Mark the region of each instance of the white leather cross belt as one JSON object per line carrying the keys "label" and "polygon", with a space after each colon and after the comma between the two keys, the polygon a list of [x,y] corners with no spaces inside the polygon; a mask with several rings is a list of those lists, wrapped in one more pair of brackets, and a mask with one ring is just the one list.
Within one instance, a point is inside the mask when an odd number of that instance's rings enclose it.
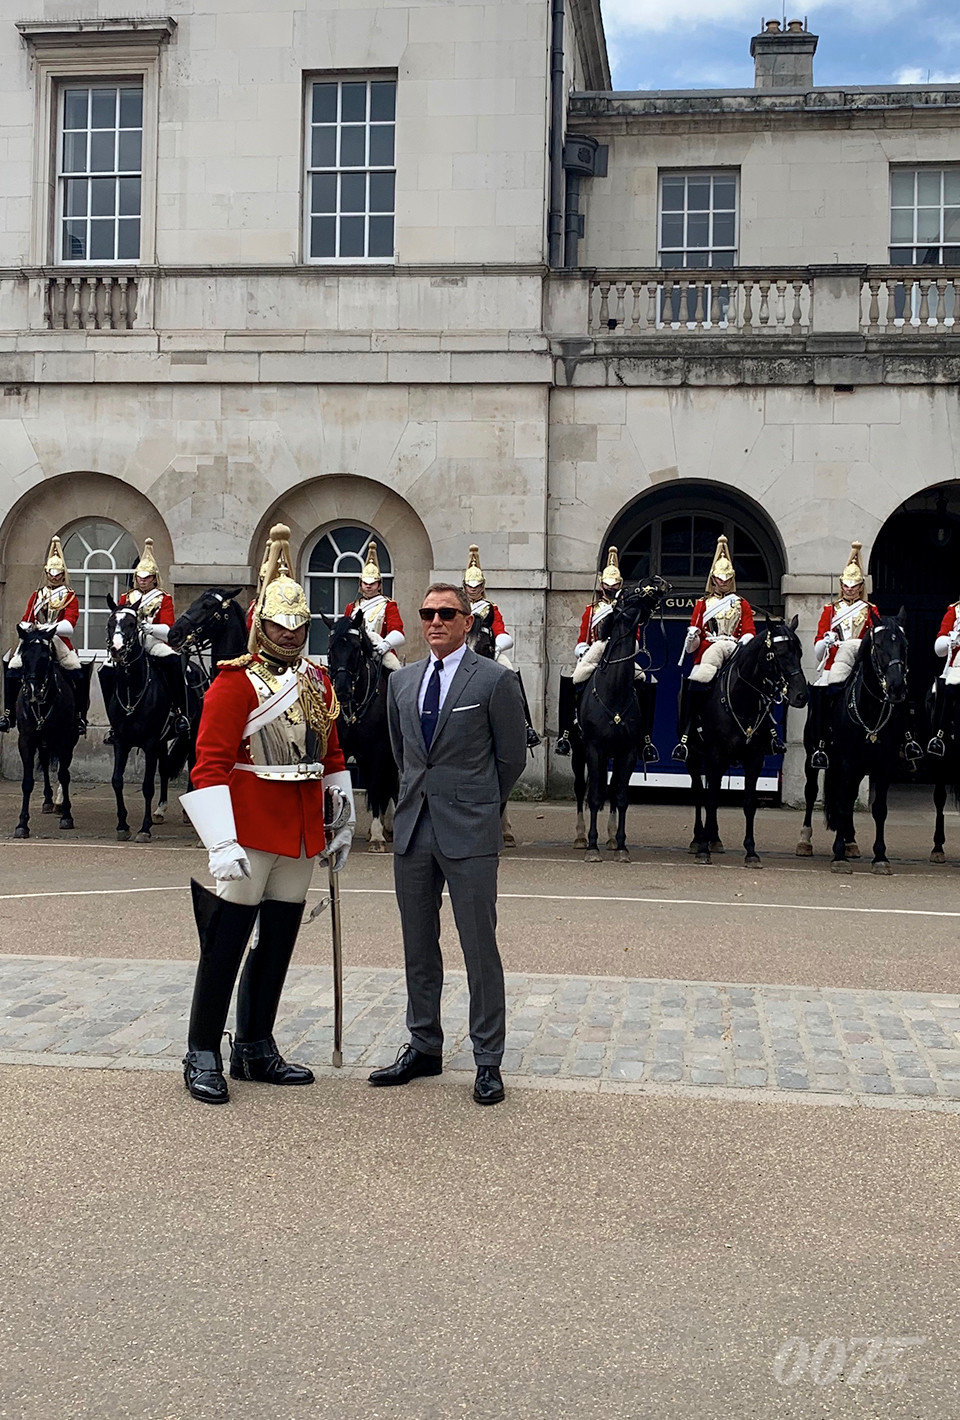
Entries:
{"label": "white leather cross belt", "polygon": [[264,779],[314,781],[323,777],[323,765],[319,763],[304,763],[280,765],[268,765],[250,764],[237,762],[233,767],[237,770],[253,773]]}

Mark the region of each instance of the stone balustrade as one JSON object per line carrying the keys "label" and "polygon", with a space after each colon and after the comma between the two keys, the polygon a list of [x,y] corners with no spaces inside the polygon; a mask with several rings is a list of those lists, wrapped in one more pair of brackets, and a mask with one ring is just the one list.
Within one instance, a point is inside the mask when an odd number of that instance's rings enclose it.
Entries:
{"label": "stone balustrade", "polygon": [[670,271],[653,268],[639,271],[595,274],[590,283],[589,330],[591,335],[660,336],[666,334],[765,335],[803,337],[811,329],[812,281],[808,272],[777,269],[696,270]]}
{"label": "stone balustrade", "polygon": [[126,331],[133,329],[137,318],[138,277],[136,272],[120,273],[106,269],[102,270],[66,271],[41,278],[40,285],[44,328],[51,330],[93,330]]}
{"label": "stone balustrade", "polygon": [[919,268],[885,267],[869,269],[863,282],[860,329],[866,336],[893,334],[904,337],[952,333],[957,330],[956,315],[960,305],[960,270],[953,268]]}

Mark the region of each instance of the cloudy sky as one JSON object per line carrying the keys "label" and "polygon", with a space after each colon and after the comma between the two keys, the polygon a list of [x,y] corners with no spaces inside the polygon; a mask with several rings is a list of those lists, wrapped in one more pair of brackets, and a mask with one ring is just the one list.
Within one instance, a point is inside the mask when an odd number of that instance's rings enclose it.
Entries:
{"label": "cloudy sky", "polygon": [[[760,30],[762,18],[783,18],[782,0],[601,0],[615,87],[621,89],[741,88],[753,85],[753,63],[749,55],[749,37]],[[820,85],[892,83],[960,82],[960,7],[955,0],[804,0],[795,6],[788,3],[786,19],[808,17],[810,29],[821,36],[815,60],[815,82]]]}

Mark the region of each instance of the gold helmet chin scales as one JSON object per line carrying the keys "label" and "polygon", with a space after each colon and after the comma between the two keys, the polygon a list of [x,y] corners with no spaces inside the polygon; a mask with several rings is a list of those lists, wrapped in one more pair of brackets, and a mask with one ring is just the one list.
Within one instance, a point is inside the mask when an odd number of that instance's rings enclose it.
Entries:
{"label": "gold helmet chin scales", "polygon": [[469,549],[468,562],[464,573],[463,582],[466,588],[475,588],[485,586],[485,576],[480,562],[478,545],[470,544]]}
{"label": "gold helmet chin scales", "polygon": [[861,560],[862,543],[858,541],[852,541],[850,556],[847,564],[843,569],[840,575],[841,593],[845,587],[853,589],[864,584],[865,576]]}
{"label": "gold helmet chin scales", "polygon": [[264,622],[271,621],[291,630],[310,624],[311,615],[304,589],[292,576],[289,542],[290,528],[278,523],[270,531],[270,549],[252,619],[249,647],[251,654],[263,649],[272,657],[283,660],[298,660],[302,653],[302,646],[290,651],[277,647],[264,632]]}
{"label": "gold helmet chin scales", "polygon": [[603,589],[610,589],[621,586],[623,580],[619,565],[617,546],[612,545],[608,548],[607,560],[600,577],[600,584]]}
{"label": "gold helmet chin scales", "polygon": [[51,539],[44,566],[44,573],[48,576],[66,575],[67,570],[59,536],[54,535]]}
{"label": "gold helmet chin scales", "polygon": [[361,582],[370,583],[380,583],[382,575],[379,564],[377,543],[372,539],[367,546],[364,565],[362,567],[360,576]]}
{"label": "gold helmet chin scales", "polygon": [[707,594],[711,592],[714,579],[722,581],[733,581],[735,590],[735,570],[730,555],[726,535],[720,535],[718,539],[714,557],[707,580],[706,587]]}

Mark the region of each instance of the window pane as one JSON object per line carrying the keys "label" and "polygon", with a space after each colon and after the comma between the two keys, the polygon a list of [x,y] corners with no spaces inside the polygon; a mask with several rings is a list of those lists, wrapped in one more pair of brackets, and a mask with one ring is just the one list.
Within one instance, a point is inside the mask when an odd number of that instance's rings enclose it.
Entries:
{"label": "window pane", "polygon": [[318,257],[332,257],[336,255],[336,218],[324,217],[311,217],[311,256]]}
{"label": "window pane", "polygon": [[90,227],[91,231],[89,256],[91,260],[106,259],[113,259],[115,252],[114,248],[115,238],[115,225],[112,219],[91,220]]}
{"label": "window pane", "polygon": [[135,260],[139,259],[140,235],[140,223],[138,219],[128,219],[120,219],[118,226],[118,247],[117,254],[120,259]]}
{"label": "window pane", "polygon": [[88,183],[86,179],[69,179],[66,184],[65,212],[67,216],[83,216],[87,215]]}
{"label": "window pane", "polygon": [[664,213],[661,220],[661,244],[665,247],[681,247],[683,243],[683,214]]}
{"label": "window pane", "polygon": [[687,246],[692,247],[707,247],[709,243],[709,214],[690,213],[688,217],[687,236]]}
{"label": "window pane", "polygon": [[917,204],[939,204],[941,200],[941,174],[939,170],[920,170],[917,174]]}
{"label": "window pane", "polygon": [[944,265],[955,266],[960,265],[960,247],[954,246],[944,247],[943,254]]}
{"label": "window pane", "polygon": [[370,128],[370,166],[392,166],[394,162],[394,153],[395,131],[392,126],[375,125]]}
{"label": "window pane", "polygon": [[315,213],[335,212],[336,206],[337,176],[331,172],[323,174],[314,174],[312,178],[312,187],[311,210]]}
{"label": "window pane", "polygon": [[346,217],[341,219],[340,232],[340,247],[338,255],[348,258],[364,256],[364,235],[365,221],[363,217]]}
{"label": "window pane", "polygon": [[728,270],[733,268],[736,264],[736,254],[735,250],[724,250],[722,249],[713,251],[710,265],[721,270]]}
{"label": "window pane", "polygon": [[116,124],[116,107],[117,93],[116,89],[96,89],[91,90],[91,127],[97,129],[114,128]]}
{"label": "window pane", "polygon": [[311,166],[316,167],[336,167],[336,127],[319,127],[312,130]]}
{"label": "window pane", "polygon": [[664,251],[661,255],[661,260],[660,265],[664,268],[681,268],[684,264],[684,256],[682,251]]}
{"label": "window pane", "polygon": [[946,208],[943,215],[943,237],[945,241],[956,242],[960,237],[960,208]]}
{"label": "window pane", "polygon": [[[711,263],[709,251],[702,249],[698,250],[691,247],[686,252],[685,264],[688,268],[697,269],[707,268]],[[691,319],[693,314],[693,307],[691,307]]]}
{"label": "window pane", "polygon": [[96,216],[115,215],[116,188],[115,178],[95,178],[90,181],[91,197],[91,214]]}
{"label": "window pane", "polygon": [[915,249],[917,253],[916,259],[918,264],[925,265],[937,265],[941,264],[941,250],[939,246],[925,247]]}
{"label": "window pane", "polygon": [[732,246],[735,239],[735,214],[715,214],[713,229],[713,246]]}
{"label": "window pane", "polygon": [[119,178],[119,213],[125,215],[139,216],[140,210],[141,183],[139,178]]}
{"label": "window pane", "polygon": [[676,576],[683,577],[689,575],[689,559],[685,556],[680,556],[663,554],[661,558],[661,573],[668,578]]}
{"label": "window pane", "polygon": [[347,82],[342,84],[341,95],[341,122],[346,123],[366,122],[367,116],[367,82]]}
{"label": "window pane", "polygon": [[682,211],[684,204],[684,180],[665,179],[662,184],[662,211]]}
{"label": "window pane", "polygon": [[914,213],[912,209],[904,208],[892,209],[891,220],[891,240],[901,242],[913,240]]}
{"label": "window pane", "polygon": [[119,170],[128,172],[132,171],[139,172],[141,167],[141,134],[139,130],[128,130],[120,132],[119,141]]}
{"label": "window pane", "polygon": [[364,212],[366,208],[366,173],[352,174],[348,173],[341,175],[340,208],[341,212]]}
{"label": "window pane", "polygon": [[[340,555],[350,552],[359,554],[365,550],[371,538],[372,534],[368,529],[356,526],[344,526],[335,529],[330,535]],[[347,558],[348,566],[352,569],[354,564],[358,573],[363,564],[363,559],[359,559],[355,564],[351,560]],[[389,565],[388,561],[381,561],[381,571]],[[383,548],[378,545],[378,550],[382,552]]]}
{"label": "window pane", "polygon": [[940,208],[924,208],[917,209],[917,242],[934,241],[940,241]]}
{"label": "window pane", "polygon": [[64,129],[76,129],[85,128],[87,124],[89,91],[85,89],[67,89],[64,94]]}
{"label": "window pane", "polygon": [[[91,134],[90,145],[90,171],[114,171],[116,135],[112,130],[108,132],[95,132]],[[132,135],[124,134],[125,138]]]}
{"label": "window pane", "polygon": [[337,119],[337,83],[315,83],[313,87],[312,106],[312,118],[313,122],[335,123]]}
{"label": "window pane", "polygon": [[396,99],[396,83],[392,81],[371,82],[370,121],[393,121],[395,117]]}
{"label": "window pane", "polygon": [[663,552],[682,552],[687,553],[690,545],[692,529],[690,516],[682,516],[665,520],[662,525],[661,536],[661,547]]}
{"label": "window pane", "polygon": [[369,221],[369,256],[373,257],[392,258],[394,254],[394,220],[392,216],[372,216]]}
{"label": "window pane", "polygon": [[125,128],[137,128],[142,127],[142,89],[136,88],[125,88],[120,91],[120,127]]}
{"label": "window pane", "polygon": [[64,134],[64,145],[63,168],[65,172],[83,172],[87,170],[87,134],[82,132]]}
{"label": "window pane", "polygon": [[893,205],[902,205],[913,206],[915,199],[915,175],[912,171],[902,170],[893,170],[891,177],[891,201]]}
{"label": "window pane", "polygon": [[344,167],[352,167],[364,166],[366,159],[366,128],[346,126],[340,129],[340,165]]}
{"label": "window pane", "polygon": [[86,259],[86,225],[85,221],[75,222],[68,221],[64,225],[64,233],[62,259],[68,261],[74,261]]}
{"label": "window pane", "polygon": [[714,179],[714,210],[734,210],[736,206],[736,181],[731,178]]}
{"label": "window pane", "polygon": [[949,205],[960,205],[960,168],[955,167],[944,169],[944,202]]}
{"label": "window pane", "polygon": [[704,211],[708,210],[710,205],[710,179],[689,179],[687,186],[687,205],[689,210]]}
{"label": "window pane", "polygon": [[395,174],[391,173],[377,173],[370,173],[369,183],[370,199],[370,211],[393,213],[394,207]]}

